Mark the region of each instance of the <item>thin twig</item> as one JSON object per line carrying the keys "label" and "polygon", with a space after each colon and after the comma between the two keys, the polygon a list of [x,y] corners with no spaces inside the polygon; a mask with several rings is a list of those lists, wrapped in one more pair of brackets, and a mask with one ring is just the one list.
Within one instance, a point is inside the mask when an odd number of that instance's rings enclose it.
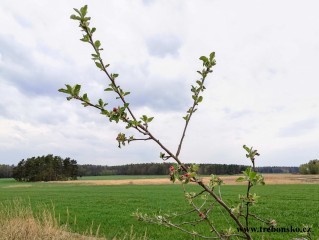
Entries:
{"label": "thin twig", "polygon": [[[186,135],[186,131],[190,120],[194,112],[195,107],[198,105],[197,99],[200,92],[199,90],[198,92],[194,93],[195,96],[193,104],[189,112],[189,116],[186,120],[186,122],[183,131],[182,136],[179,143],[177,152],[176,153],[176,157],[178,157],[181,151],[182,146],[183,142],[184,139]],[[201,78],[201,85],[203,86],[206,76]],[[208,67],[207,71],[211,70]]]}
{"label": "thin twig", "polygon": [[233,236],[236,237],[234,236],[244,238],[246,237],[239,234],[224,235],[215,237],[207,236],[202,235],[195,232],[191,232],[187,230],[180,227],[179,226],[169,222],[164,221],[166,222],[164,223],[168,226],[176,228],[191,235],[206,239],[225,239],[229,238]]}
{"label": "thin twig", "polygon": [[[98,50],[96,47],[91,33],[90,30],[89,32],[87,27],[83,27],[83,28],[89,37],[89,42],[94,49],[96,54],[99,56],[99,61],[102,66],[102,69],[101,69],[107,76],[111,82],[114,86],[116,90],[115,92],[116,92],[124,104],[126,104],[126,101],[120,92],[117,90],[119,86],[116,84],[115,80],[111,77],[106,68],[104,64],[103,60],[100,56],[99,48]],[[127,106],[127,109],[133,119],[136,121],[136,118],[131,110],[129,106]],[[142,129],[146,133],[148,132],[146,128],[140,124],[137,126]]]}
{"label": "thin twig", "polygon": [[193,209],[191,210],[183,213],[177,214],[173,214],[175,215],[168,217],[170,218],[174,218],[178,217],[183,216],[196,211],[197,210]]}
{"label": "thin twig", "polygon": [[219,236],[215,237],[206,236],[199,234],[195,232],[191,232],[176,225],[172,223],[165,221],[165,224],[168,226],[176,228],[182,231],[191,235],[206,239],[222,239]]}
{"label": "thin twig", "polygon": [[150,138],[141,138],[139,139],[136,138],[128,140],[129,142],[134,141],[142,141],[153,140]]}
{"label": "thin twig", "polygon": [[203,221],[204,221],[204,219],[200,219],[198,220],[197,220],[189,222],[183,222],[179,224],[175,224],[176,226],[189,225],[195,226],[197,224]]}
{"label": "thin twig", "polygon": [[[246,205],[246,212],[245,219],[246,227],[248,230],[249,226],[249,212],[250,202],[247,202]],[[247,199],[249,199],[250,187],[251,189],[252,185],[250,181],[248,181],[247,189],[247,193],[246,195]]]}
{"label": "thin twig", "polygon": [[271,223],[267,220],[265,220],[254,214],[249,213],[249,217],[250,216],[258,220],[267,224]]}
{"label": "thin twig", "polygon": [[206,200],[205,200],[201,207],[197,208],[195,204],[192,201],[192,204],[194,208],[195,209],[196,209],[199,214],[203,219],[204,220],[205,220],[215,234],[221,239],[222,239],[220,234],[210,220],[208,219],[207,214],[206,212],[205,214],[200,211],[201,208],[206,204]]}
{"label": "thin twig", "polygon": [[192,197],[195,198],[206,192],[205,188],[204,190],[203,190]]}
{"label": "thin twig", "polygon": [[228,212],[231,218],[235,221],[239,228],[243,230],[243,232],[245,235],[247,239],[247,240],[251,240],[252,238],[249,233],[244,227],[242,224],[232,212],[230,208],[223,202],[223,200],[218,197],[214,192],[210,190],[208,186],[207,186],[201,181],[199,181],[198,184],[204,188],[221,206]]}
{"label": "thin twig", "polygon": [[[93,107],[102,111],[102,110],[106,110],[105,109],[97,105],[92,104],[92,103],[85,100],[81,97],[79,96],[73,96],[71,97],[75,99],[83,102],[89,106]],[[146,135],[146,133],[142,131],[136,126],[131,126],[135,129],[144,135]],[[129,120],[125,118],[122,118],[122,120],[126,123],[128,123]]]}

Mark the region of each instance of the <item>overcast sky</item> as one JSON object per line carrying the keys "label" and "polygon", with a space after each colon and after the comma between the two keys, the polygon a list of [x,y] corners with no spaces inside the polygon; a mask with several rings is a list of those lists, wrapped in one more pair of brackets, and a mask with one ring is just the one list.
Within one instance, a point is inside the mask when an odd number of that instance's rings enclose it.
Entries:
{"label": "overcast sky", "polygon": [[296,166],[319,157],[319,24],[319,1],[237,0],[230,1],[188,0],[146,0],[82,1],[46,0],[36,1],[0,0],[0,164],[16,164],[23,158],[51,154],[75,159],[81,164],[117,165],[131,163],[162,162],[158,155],[161,150],[154,142],[135,142],[119,150],[116,140],[117,133],[123,131],[123,125],[111,123],[94,109],[84,108],[76,101],[67,101],[65,95],[56,91],[67,83],[73,85],[79,83],[92,100],[100,98],[109,99],[111,108],[118,105],[103,89],[107,87],[107,80],[90,59],[91,47],[80,41],[81,35],[77,22],[69,19],[74,9],[89,4],[88,15],[92,17],[91,26],[97,27],[96,38],[102,42],[104,62],[111,64],[110,71],[119,74],[119,81],[122,88],[131,92],[127,99],[136,115],[146,114],[155,117],[149,128],[162,143],[175,152],[184,126],[183,116],[192,103],[190,85],[199,78],[196,71],[201,69],[199,57],[215,50],[217,64],[208,79],[203,102],[191,121],[183,147],[181,157],[183,162],[241,164],[248,164],[242,145],[254,146],[261,154],[257,161],[257,166]]}

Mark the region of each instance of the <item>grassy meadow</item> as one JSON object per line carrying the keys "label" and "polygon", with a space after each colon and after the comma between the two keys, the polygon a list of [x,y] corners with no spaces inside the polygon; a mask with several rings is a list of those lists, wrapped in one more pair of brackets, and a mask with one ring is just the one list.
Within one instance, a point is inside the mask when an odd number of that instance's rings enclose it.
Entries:
{"label": "grassy meadow", "polygon": [[[121,238],[129,233],[133,227],[134,235],[142,239],[146,233],[147,239],[193,239],[192,237],[177,230],[137,221],[131,214],[137,210],[150,214],[160,211],[164,213],[169,212],[181,212],[190,209],[183,196],[182,186],[178,184],[160,185],[131,185],[103,186],[41,182],[35,183],[18,183],[11,179],[0,179],[0,203],[5,203],[14,200],[19,199],[27,204],[30,204],[34,212],[39,212],[44,208],[49,210],[54,208],[55,215],[59,220],[59,225],[68,224],[72,232],[82,233],[90,231],[95,232],[99,227],[99,235],[104,236],[108,239]],[[312,225],[312,233],[316,240],[319,236],[319,184],[299,184],[297,185],[275,185],[257,186],[253,191],[262,196],[257,206],[252,208],[253,212],[267,218],[274,218],[278,223],[277,227],[296,228],[302,228],[303,224]],[[236,204],[238,200],[238,194],[243,194],[246,186],[230,186],[224,185],[222,191],[224,201]],[[256,233],[251,235],[256,239],[290,239],[300,236],[296,233]],[[213,211],[215,215],[214,222],[220,226],[228,226],[226,213],[216,207]],[[196,185],[188,185],[189,191],[195,191],[199,189]],[[253,227],[267,227],[262,224],[251,222]],[[197,214],[187,217],[189,221],[198,218]],[[98,180],[92,176],[91,180]]]}

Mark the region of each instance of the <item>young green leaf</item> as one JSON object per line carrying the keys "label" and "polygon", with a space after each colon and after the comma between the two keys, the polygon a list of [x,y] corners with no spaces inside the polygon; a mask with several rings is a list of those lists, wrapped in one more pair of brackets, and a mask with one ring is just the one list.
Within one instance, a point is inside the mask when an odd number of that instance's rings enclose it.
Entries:
{"label": "young green leaf", "polygon": [[208,58],[204,56],[201,56],[199,59],[203,61],[203,63],[204,63],[208,62]]}
{"label": "young green leaf", "polygon": [[101,44],[99,40],[97,40],[98,41],[95,41],[94,45],[98,50],[100,48]]}
{"label": "young green leaf", "polygon": [[249,174],[250,181],[251,179],[252,181],[255,177],[257,173],[258,172],[251,171]]}
{"label": "young green leaf", "polygon": [[81,20],[81,17],[77,16],[73,14],[73,15],[70,16],[70,19],[77,20]]}
{"label": "young green leaf", "polygon": [[212,61],[215,57],[215,52],[211,52],[213,53],[210,53],[210,60],[212,63]]}
{"label": "young green leaf", "polygon": [[86,5],[80,9],[81,14],[82,18],[83,16],[84,18],[87,13],[87,5]]}
{"label": "young green leaf", "polygon": [[108,111],[104,109],[102,109],[101,112],[102,115],[105,115],[109,117],[110,115],[109,111]]}
{"label": "young green leaf", "polygon": [[148,119],[146,115],[142,115],[142,117],[140,119],[145,122],[147,122],[147,118]]}
{"label": "young green leaf", "polygon": [[112,74],[111,73],[111,77],[114,81],[119,75],[120,74],[114,74],[116,73]]}
{"label": "young green leaf", "polygon": [[78,9],[74,8],[73,7],[74,11],[76,11],[79,15],[80,17],[81,15],[81,13]]}
{"label": "young green leaf", "polygon": [[89,42],[89,36],[87,35],[83,35],[83,38],[79,39],[84,42]]}
{"label": "young green leaf", "polygon": [[197,80],[196,83],[200,86],[202,86],[202,82],[199,80]]}
{"label": "young green leaf", "polygon": [[91,54],[92,58],[92,60],[99,60],[100,58],[101,57],[97,54]]}
{"label": "young green leaf", "polygon": [[193,172],[189,174],[189,177],[192,178],[197,176],[197,173],[195,172]]}
{"label": "young green leaf", "polygon": [[197,100],[197,96],[196,95],[192,95],[193,100],[196,101]]}
{"label": "young green leaf", "polygon": [[61,89],[58,90],[59,92],[68,93],[70,92],[66,89],[61,88]]}
{"label": "young green leaf", "polygon": [[250,153],[250,149],[245,145],[243,145],[243,148],[249,153]]}
{"label": "young green leaf", "polygon": [[129,103],[124,103],[124,107],[127,108],[129,105]]}
{"label": "young green leaf", "polygon": [[73,93],[75,96],[78,96],[80,92],[81,86],[82,85],[77,85],[79,84],[75,85]]}
{"label": "young green leaf", "polygon": [[187,115],[182,118],[187,121],[189,117],[189,114],[187,114]]}
{"label": "young green leaf", "polygon": [[96,66],[100,69],[102,70],[103,68],[102,69],[102,64],[98,63],[100,62],[95,62]]}
{"label": "young green leaf", "polygon": [[197,164],[192,164],[191,167],[192,170],[196,172],[197,170],[198,172],[199,166],[198,164]]}
{"label": "young green leaf", "polygon": [[193,93],[197,92],[197,88],[196,87],[192,85],[191,88],[192,86],[191,91],[191,92],[195,92]]}
{"label": "young green leaf", "polygon": [[68,93],[73,95],[73,90],[71,86],[67,84],[66,85]]}
{"label": "young green leaf", "polygon": [[246,176],[249,177],[250,171],[251,173],[251,167],[249,167],[244,171],[241,172]]}
{"label": "young green leaf", "polygon": [[87,102],[91,102],[90,101],[88,97],[86,92],[82,97],[83,101]]}
{"label": "young green leaf", "polygon": [[99,106],[103,108],[104,107],[104,103],[102,99],[99,99]]}

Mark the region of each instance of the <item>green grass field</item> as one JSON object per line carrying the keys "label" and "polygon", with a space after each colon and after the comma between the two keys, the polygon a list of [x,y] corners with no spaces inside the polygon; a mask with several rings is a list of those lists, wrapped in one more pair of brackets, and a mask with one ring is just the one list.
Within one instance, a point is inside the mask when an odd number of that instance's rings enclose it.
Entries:
{"label": "green grass field", "polygon": [[[146,232],[148,239],[192,239],[191,237],[177,230],[137,221],[131,214],[137,210],[141,212],[150,213],[158,211],[167,212],[181,212],[190,208],[184,198],[181,185],[132,185],[110,186],[89,186],[73,184],[53,183],[18,183],[11,179],[1,179],[0,184],[0,201],[20,199],[30,202],[36,212],[38,205],[42,207],[46,204],[50,208],[54,204],[56,213],[61,215],[61,224],[67,221],[67,212],[69,212],[69,220],[72,230],[80,233],[88,230],[93,222],[95,229],[100,225],[100,234],[110,239],[116,236],[123,236],[133,227],[136,234],[142,237]],[[257,206],[253,208],[253,212],[262,216],[276,219],[278,227],[301,228],[303,223],[313,225],[312,231],[317,240],[319,236],[319,185],[268,185],[256,187],[254,192],[262,196]],[[236,202],[240,193],[244,193],[245,186],[226,186],[222,190],[224,200]],[[254,239],[273,239],[291,239],[299,235],[295,233],[254,233]],[[227,226],[227,215],[216,207],[213,211],[217,214],[213,221],[218,225]],[[193,191],[197,190],[198,186],[187,186]],[[262,224],[253,222],[252,225],[259,228]],[[188,219],[199,218],[195,214]],[[76,224],[73,223],[76,216]]]}

